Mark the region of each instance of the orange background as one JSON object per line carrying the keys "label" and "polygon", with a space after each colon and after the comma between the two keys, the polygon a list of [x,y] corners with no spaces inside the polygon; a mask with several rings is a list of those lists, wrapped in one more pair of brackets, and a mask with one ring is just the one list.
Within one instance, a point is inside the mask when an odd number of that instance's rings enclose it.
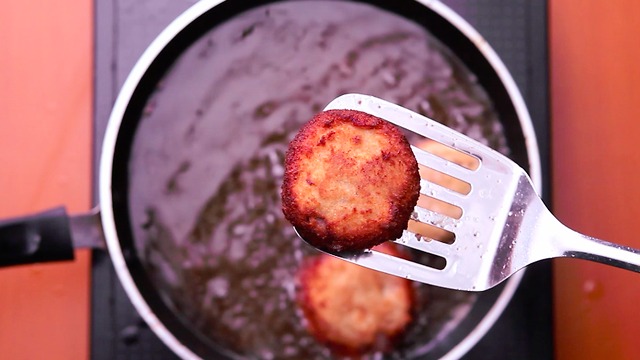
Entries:
{"label": "orange background", "polygon": [[[551,61],[553,196],[555,214],[570,227],[587,234],[623,244],[640,248],[640,237],[637,232],[640,212],[640,90],[640,39],[637,18],[640,13],[640,1],[555,1],[550,1],[550,41]],[[557,260],[554,264],[555,293],[556,351],[559,359],[631,359],[640,357],[639,337],[640,331],[640,275],[631,272],[577,260]]]}
{"label": "orange background", "polygon": [[[72,212],[86,211],[90,208],[92,69],[92,0],[62,0],[58,1],[2,1],[0,14],[0,218],[25,214],[63,204]],[[0,269],[0,358],[16,360],[47,359],[89,359],[89,252],[84,250],[76,252],[77,260],[71,263],[47,264]]]}
{"label": "orange background", "polygon": [[[613,2],[549,1],[552,135],[552,174],[554,211],[561,220],[579,231],[640,248],[640,238],[635,232],[635,216],[640,213],[640,171],[636,137],[640,134],[640,98],[635,88],[640,82],[640,43],[635,19],[640,12],[640,1],[630,0]],[[93,8],[91,0],[62,0],[54,2],[4,1],[0,13],[0,164],[0,218],[24,214],[65,203],[71,212],[87,211],[90,205]],[[90,258],[88,251],[77,251],[77,260],[71,263],[34,265],[0,269],[0,358],[5,359],[89,359],[89,302]],[[557,260],[554,265],[556,355],[560,359],[630,359],[638,355],[637,335],[640,329],[640,312],[636,310],[636,298],[640,293],[640,279],[637,274],[577,260]]]}

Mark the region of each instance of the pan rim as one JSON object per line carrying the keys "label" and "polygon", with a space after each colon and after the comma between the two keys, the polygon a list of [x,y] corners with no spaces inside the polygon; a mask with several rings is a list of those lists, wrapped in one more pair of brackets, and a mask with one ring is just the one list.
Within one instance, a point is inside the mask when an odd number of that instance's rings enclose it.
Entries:
{"label": "pan rim", "polygon": [[137,61],[120,89],[109,118],[102,145],[99,168],[99,199],[101,220],[109,254],[118,278],[134,307],[149,327],[175,354],[184,359],[202,359],[177,339],[175,335],[163,324],[145,300],[130,272],[125,259],[116,230],[115,215],[113,211],[112,180],[113,163],[117,140],[128,104],[142,78],[155,59],[172,39],[191,23],[207,11],[226,0],[202,0],[189,8],[169,24],[152,42]]}
{"label": "pan rim", "polygon": [[[150,307],[136,284],[130,271],[117,233],[113,203],[112,180],[115,150],[125,113],[131,99],[141,80],[153,62],[167,45],[196,19],[226,0],[203,0],[196,3],[180,15],[163,30],[147,48],[131,70],[119,92],[111,112],[103,140],[99,165],[99,190],[100,214],[109,253],[118,278],[134,307],[156,335],[179,357],[187,359],[199,359],[202,358],[184,344],[167,328]],[[494,71],[505,88],[514,108],[525,139],[525,146],[529,163],[528,172],[539,194],[542,190],[542,175],[540,155],[538,144],[530,115],[523,98],[514,80],[504,64],[497,54],[484,38],[465,20],[450,8],[441,2],[428,0],[414,0],[437,14],[456,28],[475,45]],[[441,358],[443,359],[459,359],[471,349],[486,334],[506,308],[517,289],[525,272],[523,269],[507,280],[500,294],[490,309],[473,329],[456,345]]]}

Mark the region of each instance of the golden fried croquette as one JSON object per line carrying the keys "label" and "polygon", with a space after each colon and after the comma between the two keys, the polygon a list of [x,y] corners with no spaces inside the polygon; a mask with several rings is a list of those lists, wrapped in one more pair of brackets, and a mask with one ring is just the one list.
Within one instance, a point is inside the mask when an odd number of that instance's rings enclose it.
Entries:
{"label": "golden fried croquette", "polygon": [[282,189],[283,213],[306,241],[320,249],[333,252],[363,250],[401,236],[419,197],[420,181],[417,162],[405,137],[395,126],[382,119],[363,112],[352,110],[328,110],[318,114],[302,128],[290,144],[285,159],[285,171]]}
{"label": "golden fried croquette", "polygon": [[[298,302],[302,310],[307,327],[312,335],[320,342],[328,346],[334,353],[344,356],[356,357],[370,351],[389,351],[411,321],[415,297],[414,290],[409,280],[365,268],[326,254],[322,254],[309,259],[304,263],[298,274]],[[393,243],[385,243],[374,249],[398,256],[402,255]]]}

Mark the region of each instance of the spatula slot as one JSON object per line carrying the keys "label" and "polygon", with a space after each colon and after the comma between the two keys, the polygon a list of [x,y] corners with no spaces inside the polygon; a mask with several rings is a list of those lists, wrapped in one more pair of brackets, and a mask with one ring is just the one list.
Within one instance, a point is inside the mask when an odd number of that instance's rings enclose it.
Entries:
{"label": "spatula slot", "polygon": [[419,221],[410,220],[408,224],[408,230],[412,233],[420,235],[423,241],[437,241],[442,242],[446,244],[453,244],[455,241],[455,234],[449,231],[431,225],[418,222]]}
{"label": "spatula slot", "polygon": [[471,185],[467,182],[463,181],[452,176],[433,169],[423,165],[419,164],[420,177],[425,180],[449,189],[463,195],[468,195],[471,191]]}
{"label": "spatula slot", "polygon": [[454,219],[459,219],[462,217],[463,211],[460,207],[456,206],[433,197],[421,194],[418,200],[417,206],[430,210]]}

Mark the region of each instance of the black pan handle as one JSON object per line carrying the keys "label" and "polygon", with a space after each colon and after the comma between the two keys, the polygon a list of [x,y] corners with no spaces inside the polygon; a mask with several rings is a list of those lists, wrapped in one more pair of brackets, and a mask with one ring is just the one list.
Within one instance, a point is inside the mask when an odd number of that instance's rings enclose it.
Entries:
{"label": "black pan handle", "polygon": [[0,221],[0,267],[5,266],[40,262],[70,260],[74,260],[74,250],[69,217],[64,207],[59,207],[47,211],[23,217]]}

